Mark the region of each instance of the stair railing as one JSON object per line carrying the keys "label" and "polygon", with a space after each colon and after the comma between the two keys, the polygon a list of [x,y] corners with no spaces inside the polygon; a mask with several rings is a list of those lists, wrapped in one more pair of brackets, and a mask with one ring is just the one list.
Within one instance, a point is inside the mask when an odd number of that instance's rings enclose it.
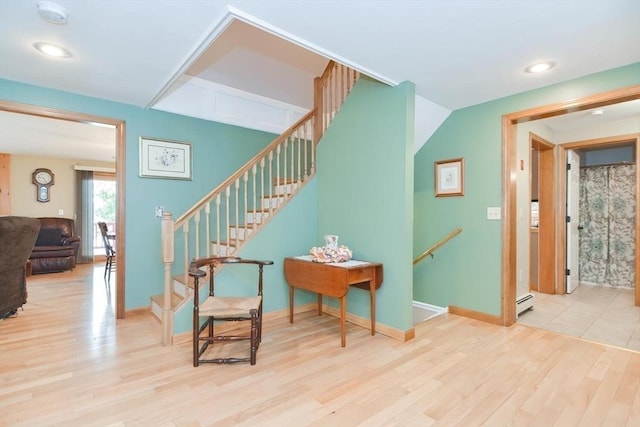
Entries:
{"label": "stair railing", "polygon": [[314,108],[262,150],[237,171],[207,194],[188,210],[174,221],[171,213],[165,211],[162,221],[162,253],[164,268],[164,289],[162,315],[163,332],[162,344],[169,344],[173,328],[172,302],[175,289],[172,274],[174,261],[181,262],[182,269],[181,281],[185,284],[189,283],[188,268],[190,261],[205,256],[227,256],[235,253],[256,233],[258,228],[272,217],[277,209],[287,202],[294,193],[315,174],[315,147],[359,77],[359,73],[343,65],[330,61],[322,75],[314,80]]}
{"label": "stair railing", "polygon": [[421,261],[429,255],[433,257],[433,252],[445,244],[454,237],[462,231],[462,228],[457,228],[435,244],[429,248],[423,253],[419,256],[413,260],[413,265],[415,265]]}

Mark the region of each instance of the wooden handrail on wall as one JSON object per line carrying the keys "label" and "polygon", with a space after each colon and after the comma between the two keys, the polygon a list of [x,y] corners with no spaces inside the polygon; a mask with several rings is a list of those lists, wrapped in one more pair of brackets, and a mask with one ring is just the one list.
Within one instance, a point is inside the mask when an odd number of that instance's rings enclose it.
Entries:
{"label": "wooden handrail on wall", "polygon": [[461,232],[463,228],[457,228],[445,237],[425,251],[424,253],[419,256],[413,261],[413,265],[415,265],[421,261],[425,258],[430,255],[433,257],[433,252],[437,249],[442,246],[455,236]]}

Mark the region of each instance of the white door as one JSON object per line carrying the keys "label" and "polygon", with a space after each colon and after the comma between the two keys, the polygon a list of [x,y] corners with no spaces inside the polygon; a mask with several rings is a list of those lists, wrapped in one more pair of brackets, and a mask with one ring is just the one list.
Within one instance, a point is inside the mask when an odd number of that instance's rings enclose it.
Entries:
{"label": "white door", "polygon": [[568,166],[567,177],[567,216],[568,216],[566,241],[567,251],[567,267],[568,273],[566,277],[566,293],[572,293],[579,285],[579,186],[579,180],[580,156],[573,150],[567,150],[567,157]]}

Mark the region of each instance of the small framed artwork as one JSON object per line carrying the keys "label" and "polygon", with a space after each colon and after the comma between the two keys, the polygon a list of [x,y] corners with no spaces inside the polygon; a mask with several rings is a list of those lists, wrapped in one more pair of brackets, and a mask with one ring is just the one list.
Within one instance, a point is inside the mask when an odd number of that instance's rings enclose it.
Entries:
{"label": "small framed artwork", "polygon": [[463,158],[455,158],[457,159],[452,159],[435,162],[435,197],[456,196],[460,196],[464,195],[464,162]]}
{"label": "small framed artwork", "polygon": [[140,167],[139,176],[149,178],[160,178],[192,180],[192,172],[191,167],[192,163],[191,144],[182,142],[142,137],[140,139]]}

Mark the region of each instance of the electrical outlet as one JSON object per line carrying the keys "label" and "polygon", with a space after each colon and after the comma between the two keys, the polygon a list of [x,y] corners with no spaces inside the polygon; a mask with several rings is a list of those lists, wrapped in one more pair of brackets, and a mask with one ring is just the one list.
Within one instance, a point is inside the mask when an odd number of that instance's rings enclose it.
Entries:
{"label": "electrical outlet", "polygon": [[501,218],[501,208],[499,207],[488,207],[487,210],[487,219],[490,220],[500,220]]}
{"label": "electrical outlet", "polygon": [[64,213],[63,209],[59,209],[58,211],[58,215],[61,216],[65,215],[64,214]]}

